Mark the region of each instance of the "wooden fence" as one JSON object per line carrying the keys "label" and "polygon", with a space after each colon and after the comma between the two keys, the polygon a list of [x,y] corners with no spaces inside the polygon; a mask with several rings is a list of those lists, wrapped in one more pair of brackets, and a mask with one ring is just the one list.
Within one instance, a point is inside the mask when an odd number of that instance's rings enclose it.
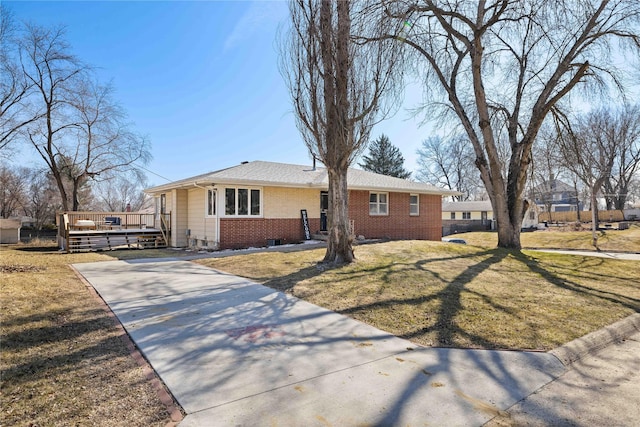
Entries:
{"label": "wooden fence", "polygon": [[[591,222],[591,211],[571,211],[567,212],[543,212],[539,213],[539,222],[549,222],[553,223],[558,222],[563,223],[574,222],[578,220],[578,212],[580,215],[579,221],[584,222]],[[598,212],[598,218],[600,222],[616,222],[625,221],[623,212],[619,210],[602,210]]]}

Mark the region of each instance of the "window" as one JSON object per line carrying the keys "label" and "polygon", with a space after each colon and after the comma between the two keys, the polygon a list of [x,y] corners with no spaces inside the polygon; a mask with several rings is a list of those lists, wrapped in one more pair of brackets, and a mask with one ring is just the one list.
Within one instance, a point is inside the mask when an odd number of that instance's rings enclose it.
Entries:
{"label": "window", "polygon": [[370,193],[370,199],[369,203],[370,215],[388,215],[388,193]]}
{"label": "window", "polygon": [[415,194],[411,194],[410,197],[410,215],[415,216],[419,215],[419,195]]}
{"label": "window", "polygon": [[160,199],[160,213],[162,214],[166,214],[166,194],[161,194]]}
{"label": "window", "polygon": [[215,190],[209,189],[207,191],[206,212],[206,216],[215,216],[216,214],[216,196],[217,194]]}
{"label": "window", "polygon": [[255,189],[251,189],[251,210],[250,215],[251,215],[255,216],[260,215],[260,190]]}
{"label": "window", "polygon": [[469,212],[462,212],[462,219],[470,220],[471,218],[471,213]]}
{"label": "window", "polygon": [[451,212],[450,217],[451,220],[455,220],[456,219],[456,215],[455,212]]}
{"label": "window", "polygon": [[225,215],[230,216],[259,216],[261,213],[261,195],[259,189],[237,188],[225,188]]}
{"label": "window", "polygon": [[236,188],[225,188],[225,215],[236,215]]}

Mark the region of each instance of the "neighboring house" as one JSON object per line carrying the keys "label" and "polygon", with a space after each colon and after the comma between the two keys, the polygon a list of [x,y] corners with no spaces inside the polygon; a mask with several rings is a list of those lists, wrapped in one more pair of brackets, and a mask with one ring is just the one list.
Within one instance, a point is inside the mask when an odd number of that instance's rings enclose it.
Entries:
{"label": "neighboring house", "polygon": [[[156,214],[170,214],[171,228],[170,246],[220,249],[264,246],[269,243],[302,242],[310,234],[317,234],[327,230],[328,180],[326,168],[257,161],[244,162],[240,165],[150,188],[145,191],[156,199]],[[459,193],[434,186],[349,168],[347,181],[349,192],[349,213],[353,235],[372,238],[441,240],[441,215],[442,197]],[[307,229],[301,215],[306,210]]]}
{"label": "neighboring house", "polygon": [[448,235],[462,232],[488,230],[493,229],[493,210],[490,201],[443,202],[442,213],[443,231],[443,235]]}
{"label": "neighboring house", "polygon": [[550,179],[534,187],[533,192],[535,202],[543,212],[559,212],[574,211],[578,210],[578,195],[574,188],[560,180],[551,177]]}
{"label": "neighboring house", "polygon": [[[442,210],[443,235],[448,235],[463,232],[489,230],[495,229],[493,210],[490,201],[444,202]],[[538,218],[539,208],[534,204],[530,204],[529,208],[523,217],[522,229],[535,228],[538,224]]]}

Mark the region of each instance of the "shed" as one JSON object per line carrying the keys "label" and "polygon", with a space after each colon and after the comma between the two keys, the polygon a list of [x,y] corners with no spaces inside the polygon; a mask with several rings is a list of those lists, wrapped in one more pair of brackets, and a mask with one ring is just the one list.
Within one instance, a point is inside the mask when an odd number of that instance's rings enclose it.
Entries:
{"label": "shed", "polygon": [[20,242],[21,219],[4,219],[0,218],[0,244],[14,244]]}

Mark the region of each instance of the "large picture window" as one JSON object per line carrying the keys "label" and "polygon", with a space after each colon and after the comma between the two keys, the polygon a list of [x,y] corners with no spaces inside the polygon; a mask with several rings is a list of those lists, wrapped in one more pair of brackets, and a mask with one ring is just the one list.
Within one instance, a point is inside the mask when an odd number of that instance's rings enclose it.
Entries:
{"label": "large picture window", "polygon": [[239,188],[225,188],[225,215],[230,216],[257,216],[261,215],[261,195],[259,189]]}
{"label": "large picture window", "polygon": [[374,193],[370,193],[370,198],[369,205],[370,215],[388,215],[388,193]]}

